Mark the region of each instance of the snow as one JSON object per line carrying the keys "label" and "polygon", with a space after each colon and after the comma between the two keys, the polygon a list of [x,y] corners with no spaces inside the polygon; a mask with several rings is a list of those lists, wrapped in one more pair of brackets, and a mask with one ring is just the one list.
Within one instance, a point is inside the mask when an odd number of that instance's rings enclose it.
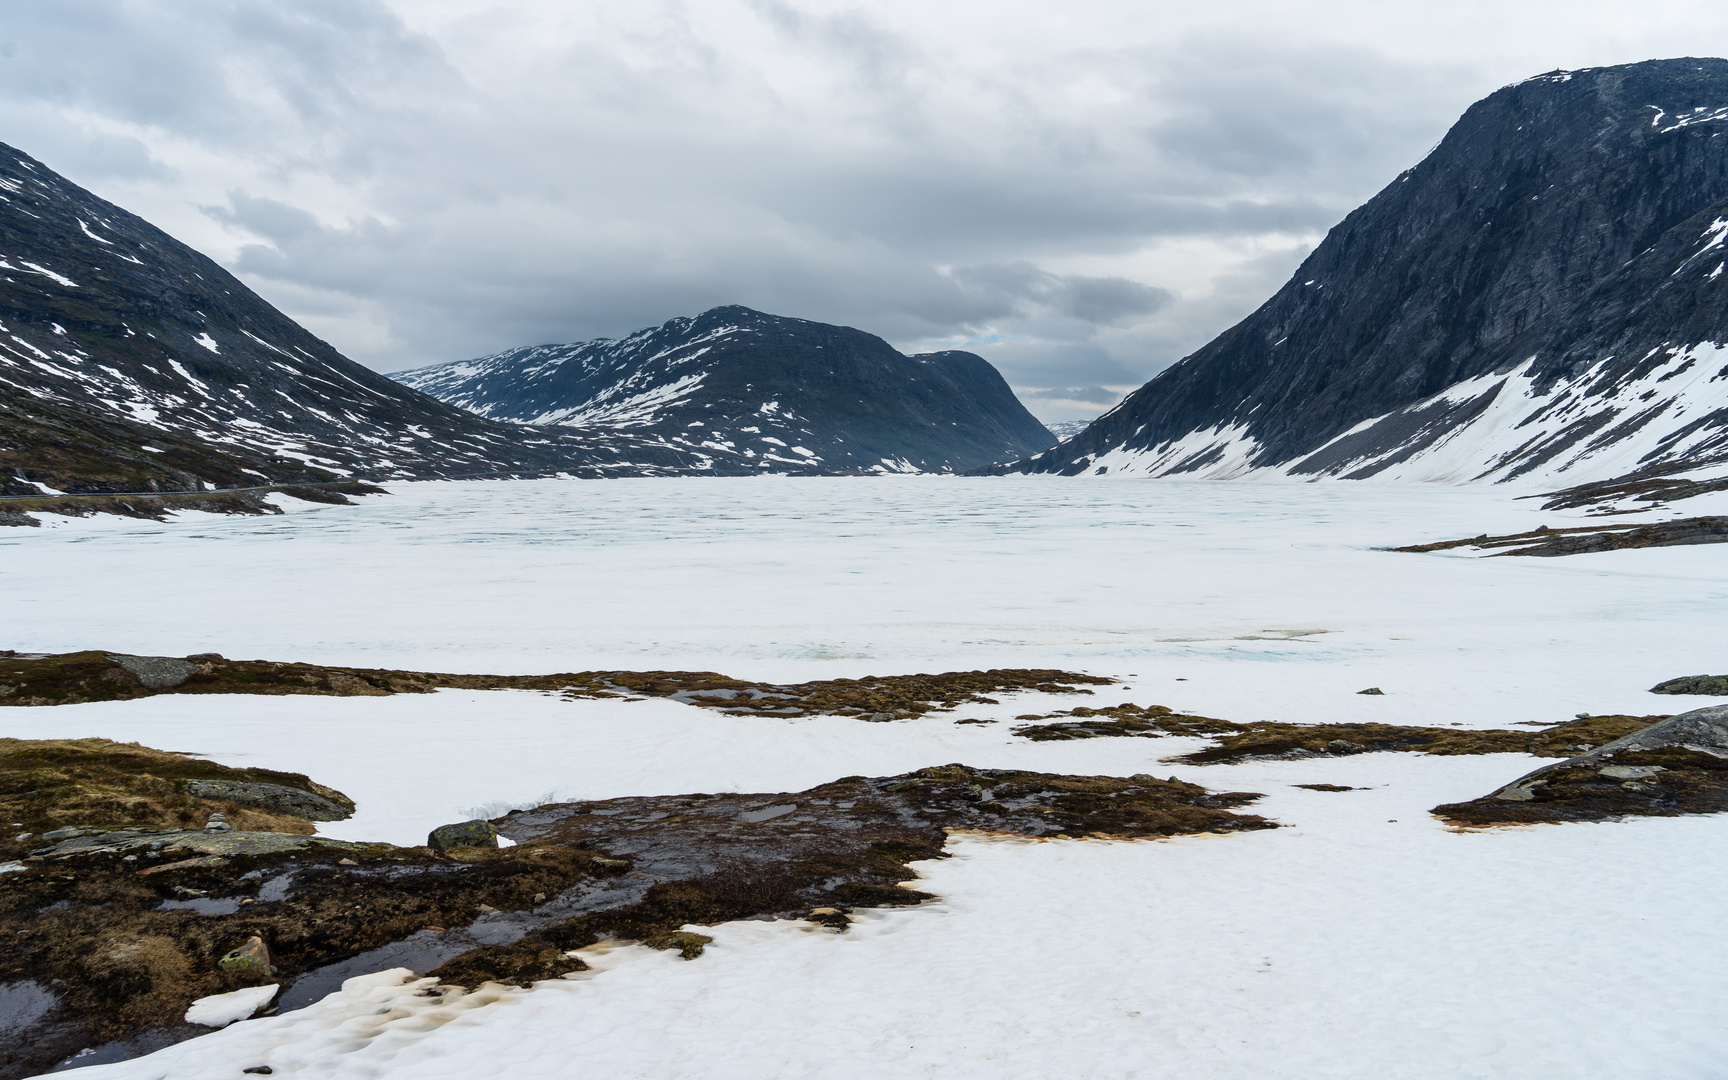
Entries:
{"label": "snow", "polygon": [[111,246],[112,242],[92,232],[88,225],[81,219],[75,219],[83,233],[88,237],[100,243]]}
{"label": "snow", "polygon": [[35,263],[20,260],[21,266],[40,275],[47,277],[61,285],[74,288],[79,287],[76,282],[47,268]]}
{"label": "snow", "polygon": [[[1401,433],[1394,448],[1328,463],[1322,475],[1334,478],[1373,468],[1372,483],[1466,483],[1518,480],[1549,489],[1624,475],[1657,462],[1686,459],[1687,454],[1728,447],[1728,431],[1706,423],[1686,432],[1691,421],[1728,406],[1728,346],[1706,342],[1646,357],[1638,370],[1605,387],[1604,374],[1615,357],[1607,356],[1583,372],[1537,393],[1534,356],[1511,370],[1467,379],[1409,407],[1359,422],[1308,456],[1324,460],[1332,448],[1386,421],[1401,425],[1408,416],[1485,399],[1482,410],[1411,452],[1411,438]],[[1268,467],[1252,464],[1261,447],[1243,424],[1196,431],[1149,449],[1114,448],[1095,457],[1085,475],[1158,476],[1176,474],[1211,479],[1314,477],[1303,469],[1307,457]],[[1718,219],[1705,235],[1708,251],[1728,238],[1728,219]]]}
{"label": "snow", "polygon": [[250,1017],[260,1008],[273,999],[279,987],[275,984],[250,987],[226,993],[199,998],[192,1003],[184,1017],[187,1023],[219,1028]]}
{"label": "snow", "polygon": [[[1271,832],[1132,843],[953,838],[949,859],[920,864],[921,887],[941,898],[917,909],[866,911],[843,937],[800,922],[725,924],[698,961],[617,943],[585,952],[593,970],[571,980],[436,999],[403,970],[362,977],[311,1008],[243,1023],[85,1076],[201,1080],[268,1063],[278,1076],[903,1077],[1715,1077],[1728,1041],[1717,1013],[1728,977],[1711,959],[1728,947],[1722,816],[1453,833],[1426,810],[1488,791],[1531,767],[1523,755],[1441,758],[1397,753],[1209,767],[1162,762],[1200,743],[1174,738],[1035,743],[1010,735],[1015,714],[1130,700],[1229,718],[1501,726],[1589,712],[1651,714],[1715,702],[1649,696],[1656,680],[1718,670],[1728,567],[1715,547],[1627,551],[1549,560],[1389,553],[1379,546],[1583,521],[1494,489],[1389,484],[886,477],[400,484],[351,508],[298,503],[284,517],[234,519],[187,513],[168,523],[88,518],[0,534],[0,581],[13,649],[93,648],[481,671],[694,668],[773,680],[1007,666],[1085,669],[1125,681],[1090,698],[1028,695],[898,723],[726,716],[668,700],[565,701],[543,693],[454,691],[383,698],[173,697],[6,712],[7,736],[108,736],[308,774],[358,800],[355,818],[320,826],[327,835],[417,843],[436,825],[552,799],[695,791],[791,792],[829,779],[948,763],[1121,775],[1144,771],[1267,796],[1252,808],[1288,826]],[[1336,794],[1296,789],[1304,782],[1365,788]]]}
{"label": "snow", "polygon": [[213,337],[206,332],[199,334],[194,340],[195,343],[213,353],[219,353],[220,350],[219,345]]}

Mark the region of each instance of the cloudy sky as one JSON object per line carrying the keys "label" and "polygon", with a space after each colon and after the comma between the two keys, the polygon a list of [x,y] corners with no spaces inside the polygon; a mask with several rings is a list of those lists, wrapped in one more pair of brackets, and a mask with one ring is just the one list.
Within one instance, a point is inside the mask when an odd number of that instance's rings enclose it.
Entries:
{"label": "cloudy sky", "polygon": [[1499,86],[1543,71],[1685,55],[1728,55],[1728,4],[1695,2],[1355,3],[960,0],[590,0],[583,2],[128,0],[0,0],[0,138],[207,253],[351,357],[385,371],[481,355],[515,345],[614,336],[725,302],[864,328],[907,350],[966,347],[989,357],[1043,419],[1087,418],[1258,306],[1337,220],[1422,156],[1467,105]]}

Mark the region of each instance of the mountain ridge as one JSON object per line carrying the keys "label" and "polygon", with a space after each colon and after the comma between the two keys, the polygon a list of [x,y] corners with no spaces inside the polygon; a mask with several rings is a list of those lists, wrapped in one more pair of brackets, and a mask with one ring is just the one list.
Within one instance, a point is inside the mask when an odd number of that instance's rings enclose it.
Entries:
{"label": "mountain ridge", "polygon": [[1529,478],[1577,483],[1640,470],[1702,467],[1728,460],[1728,399],[1718,343],[1728,337],[1728,295],[1715,260],[1728,219],[1728,65],[1728,60],[1680,59],[1542,75],[1502,89],[1471,106],[1429,155],[1340,222],[1261,308],[1143,386],[1080,434],[1047,453],[990,471],[1233,477],[1253,474],[1467,482]]}
{"label": "mountain ridge", "polygon": [[1019,402],[999,373],[984,358],[960,350],[907,356],[865,331],[726,305],[617,338],[513,348],[481,358],[392,373],[402,383],[492,419],[521,424],[572,426],[588,433],[632,432],[704,457],[718,471],[952,472],[1010,459],[1054,445],[1056,440]]}

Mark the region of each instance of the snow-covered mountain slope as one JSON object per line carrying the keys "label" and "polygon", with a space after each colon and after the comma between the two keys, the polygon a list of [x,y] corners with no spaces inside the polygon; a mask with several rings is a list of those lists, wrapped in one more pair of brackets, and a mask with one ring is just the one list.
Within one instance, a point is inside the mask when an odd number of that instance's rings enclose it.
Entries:
{"label": "snow-covered mountain slope", "polygon": [[0,144],[0,469],[6,494],[39,493],[38,483],[65,490],[178,490],[355,475],[391,477],[683,471],[697,467],[696,458],[652,439],[615,438],[597,442],[572,433],[533,434],[450,407],[354,363],[280,313],[216,264],[130,213],[97,198],[15,149]]}
{"label": "snow-covered mountain slope", "polygon": [[997,371],[974,353],[946,352],[904,356],[881,339],[861,331],[727,306],[637,332],[623,339],[517,348],[476,360],[400,372],[392,376],[405,384],[492,419],[655,438],[707,458],[718,471],[874,472],[959,471],[1023,456],[1052,446],[1056,440],[1021,405]]}
{"label": "snow-covered mountain slope", "polygon": [[1258,311],[1136,392],[1078,436],[1009,470],[1066,474],[1331,477],[1464,482],[1527,478],[1557,485],[1701,468],[1728,461],[1728,78],[1728,60],[1680,59],[1545,75],[1503,89],[1471,107],[1431,154],[1335,227],[1283,288]]}

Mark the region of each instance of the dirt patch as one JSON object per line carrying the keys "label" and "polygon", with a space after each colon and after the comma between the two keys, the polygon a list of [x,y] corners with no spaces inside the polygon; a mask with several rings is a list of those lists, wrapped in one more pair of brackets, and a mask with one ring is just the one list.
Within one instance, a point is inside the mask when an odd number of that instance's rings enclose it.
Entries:
{"label": "dirt patch", "polygon": [[1311,725],[1275,723],[1236,725],[1237,733],[1222,736],[1216,746],[1172,759],[1177,761],[1200,764],[1247,760],[1349,755],[1377,751],[1400,751],[1442,755],[1522,753],[1545,757],[1566,757],[1598,747],[1667,717],[1614,715],[1579,718],[1531,731],[1401,726],[1372,723]]}
{"label": "dirt patch", "polygon": [[[16,858],[41,845],[40,835],[68,827],[110,830],[128,828],[202,828],[213,813],[222,813],[233,829],[310,835],[315,828],[305,814],[265,809],[223,798],[195,795],[202,781],[211,790],[228,790],[245,799],[244,791],[262,784],[304,793],[351,813],[354,805],[344,794],[317,784],[304,775],[257,768],[233,768],[186,755],[96,738],[65,740],[0,740],[0,860]],[[28,841],[15,839],[23,833],[34,834]]]}
{"label": "dirt patch", "polygon": [[[402,965],[469,987],[489,980],[524,984],[582,969],[570,952],[607,937],[627,938],[696,958],[708,937],[686,927],[746,918],[808,917],[815,925],[843,932],[855,908],[917,904],[931,897],[904,887],[915,860],[939,857],[950,830],[993,832],[1037,838],[1098,836],[1132,838],[1269,829],[1275,823],[1237,810],[1260,796],[1150,777],[1069,776],[946,765],[891,777],[851,777],[797,793],[654,796],[546,806],[495,820],[516,847],[445,852],[306,840],[303,849],[189,859],[145,874],[119,856],[137,846],[41,856],[0,877],[0,915],[10,943],[0,954],[0,983],[48,987],[57,996],[54,1010],[25,1030],[0,1032],[0,1080],[34,1075],[92,1044],[173,1030],[193,998],[268,981],[285,983],[278,1008],[293,1009],[317,999],[354,974]],[[268,946],[275,976],[224,971],[218,958],[255,935]]]}
{"label": "dirt patch", "polygon": [[[1159,737],[1167,735],[1215,735],[1240,731],[1241,725],[1206,717],[1178,713],[1164,706],[1139,706],[1133,703],[1124,703],[1116,706],[1099,708],[1082,707],[1040,715],[1028,714],[1015,718],[1026,723],[1012,731],[1014,735],[1037,741],[1056,741],[1100,737]],[[1053,723],[1035,723],[1052,720],[1058,721]]]}
{"label": "dirt patch", "polygon": [[1303,725],[1283,723],[1240,724],[1220,719],[1178,713],[1166,707],[1125,704],[1103,708],[1080,707],[1056,713],[1022,716],[1013,734],[1039,742],[1102,737],[1204,736],[1217,740],[1214,746],[1169,760],[1198,764],[1233,762],[1242,760],[1337,756],[1376,751],[1409,751],[1445,755],[1517,752],[1549,757],[1565,757],[1599,746],[1667,717],[1657,716],[1636,717],[1623,715],[1583,717],[1531,731],[1402,726],[1372,723]]}
{"label": "dirt patch", "polygon": [[1679,746],[1618,753],[1610,760],[1596,760],[1543,773],[1541,784],[1531,786],[1527,800],[1513,801],[1491,796],[1435,807],[1432,813],[1455,824],[1473,826],[1578,821],[1601,821],[1627,816],[1671,816],[1728,811],[1728,760]]}
{"label": "dirt patch", "polygon": [[356,480],[333,483],[276,485],[266,487],[200,492],[159,492],[22,497],[8,496],[0,509],[0,525],[36,526],[41,522],[29,515],[47,513],[84,518],[99,514],[163,521],[174,512],[192,510],[201,512],[258,516],[284,513],[265,497],[276,492],[306,501],[338,505],[353,505],[349,496],[388,494],[385,489]]}
{"label": "dirt patch", "polygon": [[1728,516],[1704,516],[1657,523],[1610,525],[1557,529],[1544,526],[1529,532],[1496,536],[1484,534],[1472,538],[1398,547],[1391,550],[1400,552],[1421,553],[1464,547],[1490,551],[1493,555],[1535,556],[1548,557],[1626,549],[1728,542]]}
{"label": "dirt patch", "polygon": [[338,667],[270,661],[236,661],[212,655],[187,657],[197,670],[176,685],[150,686],[122,661],[178,659],[126,657],[96,650],[66,654],[34,655],[0,652],[0,705],[37,706],[135,698],[162,693],[364,696],[431,692],[440,688],[534,690],[559,693],[569,698],[667,698],[721,712],[757,716],[842,715],[877,721],[904,719],[972,704],[999,704],[989,695],[1031,690],[1053,693],[1091,694],[1090,686],[1111,685],[1110,679],[1050,669],[1006,669],[825,680],[791,684],[749,682],[710,672],[648,671],[575,672],[525,676],[478,675]]}

